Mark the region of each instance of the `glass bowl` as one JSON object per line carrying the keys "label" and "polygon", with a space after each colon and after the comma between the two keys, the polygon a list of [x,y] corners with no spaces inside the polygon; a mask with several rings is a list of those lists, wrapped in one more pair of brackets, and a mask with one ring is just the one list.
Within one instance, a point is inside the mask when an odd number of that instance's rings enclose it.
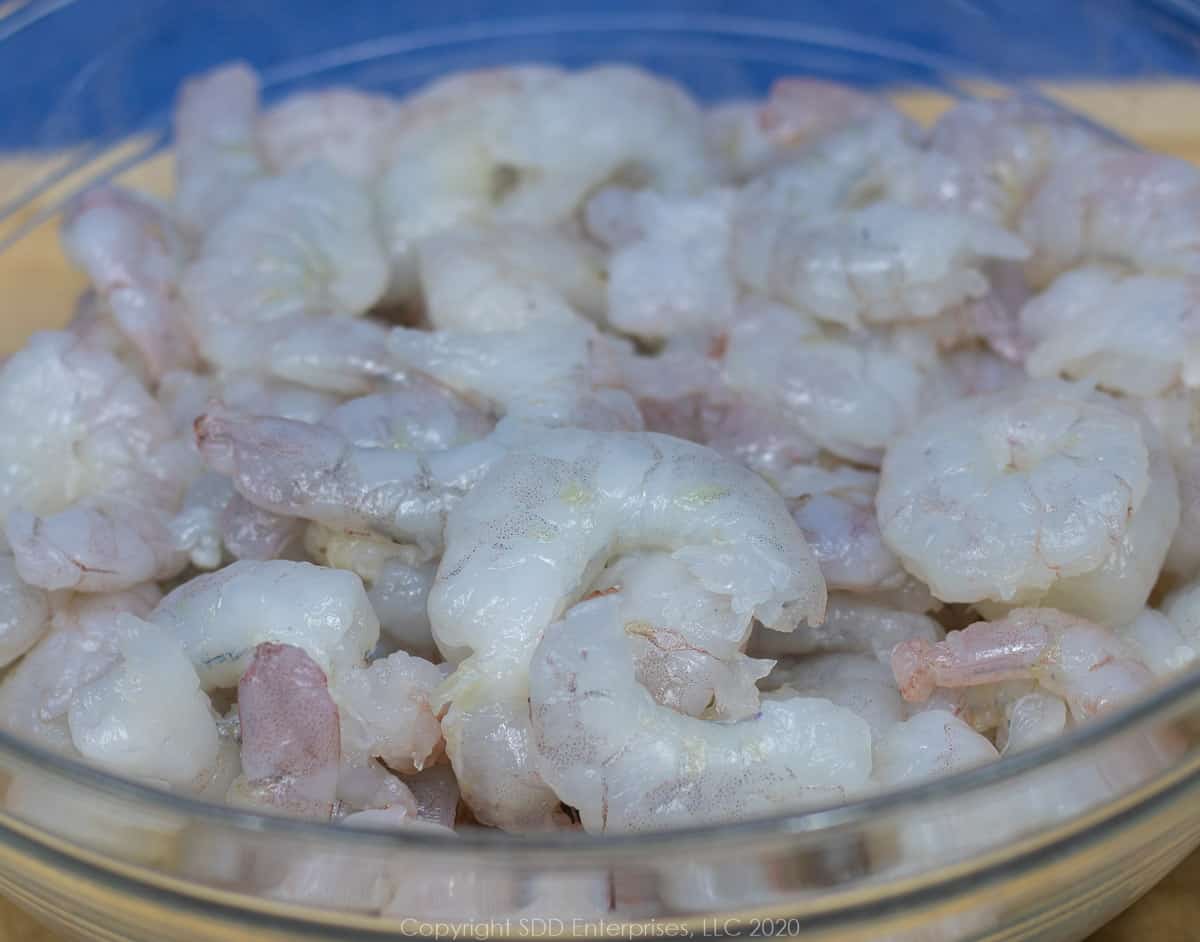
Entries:
{"label": "glass bowl", "polygon": [[[243,813],[122,781],[0,733],[0,890],[69,936],[101,940],[348,940],[424,938],[756,936],[869,941],[1079,940],[1138,898],[1200,842],[1200,676],[1193,675],[1038,748],[932,783],[829,809],[656,834],[596,837],[467,831],[454,840],[424,833],[376,833]],[[30,329],[64,323],[80,286],[54,245],[56,214],[64,199],[92,181],[113,176],[156,190],[170,181],[164,134],[170,100],[182,77],[241,55],[262,68],[270,97],[307,85],[345,83],[402,93],[445,71],[522,60],[553,60],[569,65],[628,59],[677,77],[706,99],[761,94],[778,75],[804,73],[872,85],[925,90],[925,98],[959,94],[961,78],[1010,76],[1016,63],[1048,74],[1065,61],[1043,30],[1064,10],[990,11],[991,4],[943,2],[885,5],[848,0],[838,5],[742,3],[731,16],[721,3],[564,4],[444,5],[413,12],[406,4],[224,3],[71,3],[49,0],[0,7],[0,137],[7,153],[0,179],[0,282],[9,314],[3,343],[12,348]],[[1193,28],[1188,7],[1084,2],[1065,42],[1090,73],[1129,75],[1187,66]],[[602,920],[581,907],[598,892],[618,906]],[[299,879],[295,864],[317,862]]]}

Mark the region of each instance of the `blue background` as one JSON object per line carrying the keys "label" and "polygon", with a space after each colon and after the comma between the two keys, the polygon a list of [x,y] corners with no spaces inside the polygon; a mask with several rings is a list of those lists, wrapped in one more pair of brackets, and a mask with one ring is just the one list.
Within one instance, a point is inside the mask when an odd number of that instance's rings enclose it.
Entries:
{"label": "blue background", "polygon": [[[700,19],[706,16],[761,17],[823,29],[845,30],[969,63],[972,70],[999,77],[1142,77],[1162,74],[1200,77],[1200,16],[1196,0],[909,0],[854,0],[777,2],[713,0],[583,2],[570,0],[493,3],[429,0],[418,3],[371,0],[242,0],[63,2],[34,0],[0,20],[0,147],[58,147],[83,139],[109,138],[162,121],[181,77],[234,57],[245,58],[278,77],[290,76],[286,64],[328,49],[421,30],[442,30],[480,21],[500,23],[515,16],[559,17],[582,13],[624,14],[648,11]],[[927,64],[899,65],[867,56],[853,63],[858,81],[929,80],[933,71]],[[405,83],[393,57],[391,71],[333,73],[333,77],[400,89]],[[778,64],[742,68],[737,82],[759,88],[780,70]],[[697,74],[685,76],[701,93],[730,84],[730,77],[698,68]],[[582,58],[641,58],[655,65],[653,55],[601,44]],[[516,51],[522,54],[575,61],[580,50],[559,50],[542,42]],[[846,64],[816,55],[801,70],[840,75]],[[512,50],[498,43],[491,46],[497,59],[514,58]]]}

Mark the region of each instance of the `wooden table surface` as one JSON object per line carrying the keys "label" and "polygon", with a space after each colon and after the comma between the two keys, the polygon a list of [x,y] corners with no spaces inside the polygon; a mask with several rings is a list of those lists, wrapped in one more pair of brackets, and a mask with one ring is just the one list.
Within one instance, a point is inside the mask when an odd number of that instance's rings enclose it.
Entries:
{"label": "wooden table surface", "polygon": [[[1200,163],[1200,129],[1195,116],[1200,114],[1200,85],[1185,83],[1157,83],[1115,87],[1091,84],[1048,86],[1045,92],[1151,148]],[[83,279],[66,268],[57,247],[53,228],[45,225],[13,249],[0,255],[0,285],[4,285],[4,316],[0,318],[0,350],[15,347],[34,326],[65,322]],[[1200,850],[1157,887],[1107,927],[1093,935],[1089,942],[1187,942],[1200,939]],[[0,942],[61,942],[59,937],[43,928],[16,907],[0,899]],[[946,98],[936,95],[904,95],[900,103],[915,116],[928,120],[946,106]],[[170,176],[164,163],[136,172],[137,183],[162,192]],[[0,164],[0,193],[4,193],[16,173],[29,166],[27,160],[19,159]],[[36,294],[26,298],[20,293],[22,284],[39,285]]]}

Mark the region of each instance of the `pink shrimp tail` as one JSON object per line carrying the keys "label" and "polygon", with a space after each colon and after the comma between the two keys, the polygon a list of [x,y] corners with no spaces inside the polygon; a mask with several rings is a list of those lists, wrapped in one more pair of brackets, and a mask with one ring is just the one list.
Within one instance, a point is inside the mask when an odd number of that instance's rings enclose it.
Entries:
{"label": "pink shrimp tail", "polygon": [[904,699],[909,702],[923,702],[929,699],[937,685],[935,672],[932,662],[935,652],[935,646],[923,639],[911,639],[897,644],[893,650],[891,658],[891,664],[894,676]]}

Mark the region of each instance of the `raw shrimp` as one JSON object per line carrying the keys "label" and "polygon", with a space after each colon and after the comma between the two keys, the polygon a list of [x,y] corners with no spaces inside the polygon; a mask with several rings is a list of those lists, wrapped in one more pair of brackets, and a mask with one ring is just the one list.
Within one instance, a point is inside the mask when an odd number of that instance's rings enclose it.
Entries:
{"label": "raw shrimp", "polygon": [[954,351],[940,358],[932,368],[924,371],[920,413],[931,412],[968,397],[986,395],[1023,384],[1027,377],[1024,371],[1014,363],[986,350],[968,348]]}
{"label": "raw shrimp", "polygon": [[831,653],[797,659],[786,658],[777,663],[763,683],[764,690],[775,691],[785,688],[787,693],[807,698],[821,698],[850,710],[869,724],[872,735],[877,740],[893,726],[906,718],[905,706],[890,668],[875,657],[861,654]]}
{"label": "raw shrimp", "polygon": [[849,127],[877,122],[903,126],[907,123],[884,98],[867,94],[838,83],[814,79],[788,78],[775,81],[765,102],[726,102],[713,108],[706,114],[706,134],[711,152],[724,168],[727,176],[735,180],[756,176],[772,164],[790,158],[824,138]]}
{"label": "raw shrimp", "polygon": [[790,416],[819,446],[851,461],[877,465],[885,446],[916,419],[923,377],[910,360],[868,340],[827,338],[814,320],[770,303],[750,302],[743,306],[739,321],[729,333],[722,375],[727,386],[752,404],[761,404]]}
{"label": "raw shrimp", "polygon": [[575,211],[591,190],[619,176],[668,192],[696,192],[715,181],[716,173],[705,148],[703,113],[681,86],[630,66],[600,66],[558,76],[531,89],[520,104],[489,134],[489,146],[498,162],[516,169],[516,179],[498,211],[501,218],[538,222],[562,221]]}
{"label": "raw shrimp", "polygon": [[714,719],[741,719],[753,715],[760,705],[756,683],[769,672],[772,662],[749,658],[741,653],[750,632],[751,618],[732,612],[727,598],[703,589],[681,561],[662,553],[637,553],[617,559],[606,568],[594,585],[593,592],[617,594],[622,623],[634,649],[637,681],[661,704],[688,715]]}
{"label": "raw shrimp", "polygon": [[13,557],[0,554],[0,667],[4,667],[21,657],[43,637],[49,628],[51,611],[48,595],[41,589],[24,583],[19,576]]}
{"label": "raw shrimp", "polygon": [[1052,169],[1022,214],[1020,232],[1032,252],[1026,269],[1035,285],[1045,285],[1062,272],[1087,262],[1110,263],[1125,266],[1145,274],[1200,275],[1200,232],[1195,221],[1200,210],[1200,170],[1190,164],[1166,156],[1129,149],[1096,148]]}
{"label": "raw shrimp", "polygon": [[1200,278],[1124,275],[1099,267],[1072,270],[1058,277],[1045,292],[1034,297],[1020,310],[1021,331],[1034,342],[1024,364],[1032,376],[1055,376],[1086,380],[1115,392],[1144,397],[1159,396],[1177,383],[1200,384]]}
{"label": "raw shrimp", "polygon": [[336,692],[341,718],[341,744],[343,760],[360,763],[379,758],[389,769],[401,773],[417,772],[440,759],[443,747],[442,734],[432,703],[435,691],[444,679],[445,671],[423,659],[400,651],[375,661],[368,667],[347,672],[338,679]]}
{"label": "raw shrimp", "polygon": [[380,622],[381,633],[390,641],[406,652],[430,660],[439,659],[429,620],[427,602],[436,576],[436,562],[428,562],[411,564],[399,559],[390,559],[382,564],[374,578],[367,585],[368,597]]}
{"label": "raw shrimp", "polygon": [[567,429],[548,431],[501,459],[455,509],[446,525],[446,549],[428,605],[435,638],[450,661],[462,661],[442,694],[451,707],[443,721],[448,750],[466,800],[481,821],[510,827],[546,824],[557,806],[528,764],[526,685],[527,662],[545,627],[585,593],[602,566],[613,556],[645,549],[670,553],[707,592],[726,598],[734,615],[753,616],[775,630],[790,631],[800,620],[820,621],[826,591],[815,560],[779,497],[758,476],[704,448],[655,434],[603,434]]}
{"label": "raw shrimp", "polygon": [[174,119],[175,145],[175,214],[185,232],[192,238],[198,238],[238,202],[249,183],[264,173],[254,136],[259,104],[259,78],[247,65],[238,63],[225,66],[188,81],[179,92]]}
{"label": "raw shrimp", "polygon": [[927,583],[937,599],[956,602],[1009,601],[1050,589],[1057,581],[1100,568],[1120,544],[1152,487],[1150,451],[1139,420],[1106,401],[1063,384],[1035,383],[1009,391],[954,403],[932,414],[890,444],[882,468],[876,506],[884,540],[909,571]]}
{"label": "raw shrimp", "polygon": [[899,561],[883,542],[875,512],[874,499],[879,475],[847,466],[830,470],[812,465],[792,467],[775,480],[777,487],[789,503],[793,516],[813,550],[829,589],[865,592],[894,588],[904,583],[907,577]]}
{"label": "raw shrimp", "polygon": [[217,375],[205,375],[184,371],[175,371],[164,375],[158,385],[155,396],[170,416],[172,424],[178,434],[190,435],[196,419],[203,415],[211,401],[218,400],[230,408],[256,415],[269,415],[309,422],[317,422],[340,404],[342,399],[333,393],[279,380],[246,373],[229,373]]}
{"label": "raw shrimp", "polygon": [[351,573],[318,567],[305,562],[277,561],[238,561],[216,572],[198,576],[168,594],[148,617],[178,637],[196,670],[204,690],[234,687],[249,665],[258,645],[269,642],[300,647],[335,684],[342,673],[360,667],[378,642],[378,624],[359,579]]}
{"label": "raw shrimp", "polygon": [[255,648],[252,659],[238,683],[238,711],[240,716],[242,777],[232,787],[230,796],[237,804],[264,804],[295,815],[322,819],[330,817],[337,789],[340,751],[339,710],[329,692],[326,674],[303,649],[286,644],[262,643]]}
{"label": "raw shrimp", "polygon": [[304,92],[292,95],[266,112],[257,122],[256,137],[264,162],[276,173],[284,173],[308,163],[319,161],[327,163],[349,178],[365,183],[377,176],[388,158],[390,138],[395,131],[401,111],[399,103],[385,96],[367,93],[348,88],[332,88],[316,92]]}
{"label": "raw shrimp", "polygon": [[903,784],[912,784],[984,764],[1000,756],[991,742],[953,714],[938,710],[930,710],[918,714],[889,728],[876,747],[874,776],[880,784],[891,786]]}
{"label": "raw shrimp", "polygon": [[882,201],[860,210],[810,219],[784,213],[743,215],[734,222],[733,257],[737,277],[744,286],[795,307],[819,319],[849,326],[933,317],[969,299],[983,297],[990,287],[980,267],[988,260],[1021,260],[1029,253],[1018,237],[985,220],[941,210],[923,209]]}
{"label": "raw shrimp", "polygon": [[1027,98],[1016,97],[1002,100],[971,100],[960,102],[941,116],[928,135],[932,152],[950,158],[949,172],[941,181],[935,197],[944,205],[1012,226],[1033,191],[1052,167],[1067,166],[1093,149],[1110,145],[1106,138],[1056,106]]}
{"label": "raw shrimp", "polygon": [[217,569],[226,557],[237,559],[274,559],[299,540],[303,525],[299,520],[273,514],[255,506],[236,493],[228,477],[205,471],[193,481],[184,497],[180,512],[172,520],[171,527],[176,546],[186,552],[193,566],[202,569]]}
{"label": "raw shrimp", "polygon": [[936,642],[944,638],[944,634],[938,623],[928,616],[884,607],[845,593],[831,593],[825,611],[825,618],[820,625],[811,625],[803,631],[784,633],[759,629],[755,631],[748,649],[752,656],[764,658],[784,658],[823,653],[846,653],[870,655],[882,663],[889,663],[893,649],[901,642],[912,640]]}
{"label": "raw shrimp", "polygon": [[178,639],[153,624],[128,614],[117,615],[114,626],[120,660],[102,675],[77,689],[69,707],[68,721],[72,742],[82,756],[120,774],[176,786],[198,786],[210,778],[218,759],[220,743],[215,714]]}
{"label": "raw shrimp", "polygon": [[183,248],[168,212],[141,195],[115,187],[103,187],[87,192],[69,208],[62,223],[61,236],[67,256],[87,274],[98,297],[144,360],[151,376],[158,377],[167,370],[188,367],[195,361],[192,341],[186,330],[184,311],[178,297],[178,280],[183,260]]}
{"label": "raw shrimp", "polygon": [[1023,695],[1007,706],[1005,713],[1005,723],[997,733],[997,745],[1002,754],[1020,751],[1059,736],[1066,730],[1069,722],[1068,709],[1063,699],[1045,691],[1035,691]]}
{"label": "raw shrimp", "polygon": [[608,297],[608,322],[617,330],[649,340],[691,331],[718,335],[733,321],[736,292],[729,261],[733,192],[717,188],[693,196],[665,195],[650,190],[633,193],[628,200],[626,225],[634,227],[639,235],[616,248],[609,262]]}
{"label": "raw shrimp", "polygon": [[[1174,590],[1163,600],[1162,611],[1170,626],[1147,624],[1147,617],[1155,614],[1149,611],[1125,629],[1125,637],[1141,640],[1135,646],[1139,653],[1152,669],[1160,675],[1179,671],[1200,657],[1200,583],[1190,582]],[[1160,641],[1155,647],[1164,653],[1155,656],[1147,656],[1148,636],[1156,627]],[[1162,639],[1164,635],[1172,641],[1169,652],[1162,650],[1168,647]]]}
{"label": "raw shrimp", "polygon": [[1022,608],[1013,610],[1000,621],[978,622],[961,631],[950,632],[944,641],[933,644],[920,639],[899,643],[892,655],[893,670],[905,699],[916,702],[927,698],[936,687],[968,687],[1017,679],[1032,679],[1067,702],[1074,717],[1082,721],[1107,708],[1134,697],[1153,686],[1154,676],[1141,661],[1135,660],[1114,632],[1073,615],[1046,608]]}
{"label": "raw shrimp", "polygon": [[[275,341],[296,333],[315,317],[359,315],[379,300],[387,283],[387,262],[375,231],[371,205],[363,188],[323,164],[309,164],[278,177],[263,179],[247,187],[236,206],[207,232],[198,256],[184,272],[180,289],[190,312],[190,324],[207,359],[225,368],[245,367],[248,356],[256,362],[264,358],[263,336]],[[274,361],[280,354],[268,349],[267,358]]]}
{"label": "raw shrimp", "polygon": [[618,600],[610,595],[577,605],[547,630],[530,668],[531,742],[539,775],[564,802],[578,810],[585,829],[591,832],[648,830],[694,823],[727,820],[772,810],[784,810],[854,794],[866,785],[871,771],[871,733],[868,724],[852,712],[822,699],[767,697],[755,717],[733,724],[708,723],[660,706],[636,680],[632,647],[620,619]]}
{"label": "raw shrimp", "polygon": [[185,558],[174,549],[168,525],[191,460],[173,438],[170,418],[133,375],[108,353],[88,348],[68,333],[40,333],[0,367],[0,511],[6,515],[7,537],[23,580],[42,587],[102,591],[127,587],[151,578],[167,578],[181,569]]}
{"label": "raw shrimp", "polygon": [[427,451],[447,450],[482,438],[492,429],[493,423],[481,409],[437,383],[415,376],[375,394],[349,400],[331,411],[320,420],[321,424],[341,432],[357,447],[405,449]]}
{"label": "raw shrimp", "polygon": [[535,324],[576,321],[582,313],[599,321],[605,314],[604,264],[600,256],[588,243],[565,232],[525,225],[483,226],[462,224],[423,240],[418,250],[419,270],[426,317],[433,328],[477,332],[519,330]]}
{"label": "raw shrimp", "polygon": [[451,767],[446,763],[425,768],[415,774],[404,776],[403,781],[411,791],[417,807],[417,815],[423,820],[452,829],[457,821],[460,799],[460,792]]}
{"label": "raw shrimp", "polygon": [[396,130],[389,143],[385,168],[375,189],[378,216],[391,264],[390,298],[407,301],[418,293],[416,249],[425,238],[464,222],[487,222],[506,193],[516,169],[504,166],[490,145],[490,128],[504,123],[535,89],[555,81],[562,72],[543,66],[523,66],[467,72],[437,81],[402,103]]}

